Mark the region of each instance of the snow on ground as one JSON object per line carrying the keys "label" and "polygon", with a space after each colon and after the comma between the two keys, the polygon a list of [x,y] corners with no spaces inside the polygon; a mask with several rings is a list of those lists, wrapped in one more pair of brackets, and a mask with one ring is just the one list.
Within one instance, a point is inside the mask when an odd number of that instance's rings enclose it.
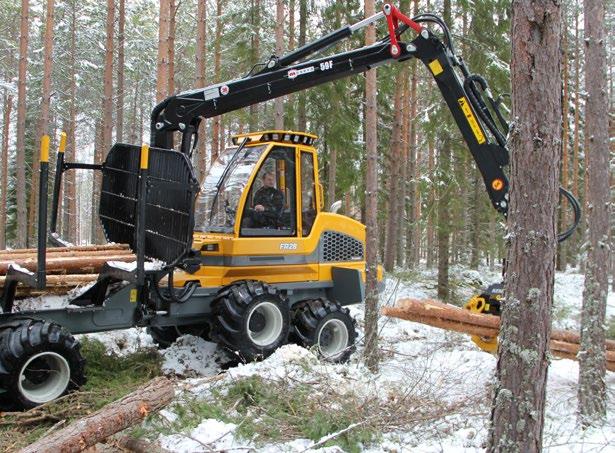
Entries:
{"label": "snow on ground", "polygon": [[[379,373],[373,376],[361,363],[362,347],[363,306],[352,306],[351,313],[357,320],[360,331],[357,351],[346,365],[321,364],[311,352],[294,345],[286,345],[262,362],[238,365],[227,370],[229,357],[214,344],[188,334],[162,352],[164,373],[179,378],[176,402],[181,404],[186,394],[198,398],[210,396],[213,389],[242,377],[256,375],[268,381],[302,382],[339,388],[357,395],[375,395],[384,400],[407,397],[412,401],[426,401],[428,406],[443,407],[448,411],[434,420],[416,421],[407,426],[392,426],[372,445],[364,446],[366,452],[457,452],[483,451],[486,442],[492,384],[496,362],[495,357],[478,349],[467,336],[393,318],[380,318],[380,345],[383,355]],[[544,440],[545,451],[584,452],[615,451],[615,373],[607,373],[607,385],[610,398],[607,425],[603,428],[582,433],[576,426],[576,391],[578,364],[570,360],[554,359],[549,369]],[[182,452],[245,450],[272,452],[339,451],[337,447],[310,449],[314,442],[308,439],[298,439],[276,444],[258,443],[236,436],[237,425],[214,419],[203,419],[198,426],[188,432],[159,435],[158,440],[161,446],[171,451]],[[584,277],[575,271],[556,272],[553,318],[554,328],[579,329]],[[401,298],[436,298],[436,271],[423,269],[409,273],[400,273],[403,279],[387,276],[385,289],[381,296],[381,305],[392,305]],[[460,305],[484,286],[500,281],[500,271],[475,271],[453,266],[451,273],[454,301]],[[87,335],[104,342],[110,352],[122,355],[154,344],[143,328]],[[21,308],[56,308],[66,304],[66,299],[54,297],[21,302]],[[609,293],[607,317],[615,316],[615,294]],[[170,406],[161,413],[169,421],[177,417]],[[410,411],[420,410],[410,404]]]}
{"label": "snow on ground", "polygon": [[[204,367],[203,377],[182,381],[180,388],[191,395],[204,397],[224,382],[232,382],[238,378],[256,375],[271,381],[326,383],[359,394],[381,395],[384,399],[398,394],[440,402],[451,408],[450,413],[434,420],[405,427],[395,427],[381,437],[376,444],[365,446],[364,450],[370,452],[400,452],[483,451],[486,442],[491,390],[496,362],[494,355],[480,351],[470,340],[468,336],[398,319],[382,318],[380,327],[383,358],[379,374],[373,375],[361,364],[363,307],[355,306],[350,308],[361,329],[359,346],[349,363],[342,365],[322,364],[310,352],[294,345],[286,345],[264,361],[230,368],[220,379],[211,380],[220,367]],[[615,373],[608,373],[607,381],[610,397],[608,422],[604,428],[583,433],[576,427],[576,386],[578,367],[575,361],[554,359],[549,370],[544,442],[546,451],[615,451],[615,394]],[[339,451],[336,447],[309,449],[313,442],[307,439],[299,439],[277,444],[254,443],[234,436],[237,426],[214,419],[205,419],[189,432],[158,436],[162,447],[175,452],[245,449],[270,452]],[[580,306],[582,298],[583,276],[573,272],[556,274],[554,317],[557,328],[578,328]],[[388,276],[381,304],[394,304],[396,300],[407,297],[420,298],[435,297],[435,271],[423,270],[411,276],[412,281],[402,281]],[[455,295],[460,302],[466,300],[482,286],[498,281],[500,273],[491,271],[478,272],[454,267],[451,275],[456,285]],[[176,374],[185,374],[184,366],[191,361],[191,349],[178,345],[182,358]],[[216,354],[210,343],[205,352],[198,348],[193,358],[197,362]],[[615,313],[615,296],[609,295],[609,314]],[[172,366],[171,351],[165,353],[165,366]],[[168,409],[162,414],[170,419],[176,416]],[[178,392],[180,402],[184,393]],[[192,367],[197,374],[200,368]]]}

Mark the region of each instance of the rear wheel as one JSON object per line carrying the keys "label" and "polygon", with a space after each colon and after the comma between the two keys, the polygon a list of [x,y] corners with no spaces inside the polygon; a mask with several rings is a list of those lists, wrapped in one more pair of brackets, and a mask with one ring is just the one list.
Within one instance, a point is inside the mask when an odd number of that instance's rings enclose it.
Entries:
{"label": "rear wheel", "polygon": [[79,343],[67,330],[52,322],[27,319],[0,326],[0,388],[5,391],[4,399],[20,408],[28,409],[51,401],[80,386],[85,383],[84,367],[85,359],[81,356]]}
{"label": "rear wheel", "polygon": [[293,309],[293,332],[299,343],[306,348],[315,348],[318,354],[327,361],[338,363],[347,361],[350,356],[354,351],[357,334],[356,329],[356,322],[350,315],[348,309],[344,308],[339,304],[325,299],[317,299],[299,303]]}
{"label": "rear wheel", "polygon": [[266,357],[286,342],[290,328],[290,316],[287,302],[276,289],[264,283],[256,281],[243,281],[232,284],[220,291],[212,305],[213,311],[215,316],[212,328],[212,337],[227,349],[236,354],[244,361],[249,361]]}

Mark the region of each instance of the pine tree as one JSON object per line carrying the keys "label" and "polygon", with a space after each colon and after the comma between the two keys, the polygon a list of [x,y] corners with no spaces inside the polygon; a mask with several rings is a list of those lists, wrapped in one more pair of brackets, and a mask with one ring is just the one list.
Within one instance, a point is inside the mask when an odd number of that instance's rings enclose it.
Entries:
{"label": "pine tree", "polygon": [[9,94],[5,88],[3,100],[4,101],[2,139],[0,177],[0,250],[5,249],[6,245],[7,206],[8,192],[8,153],[9,143],[10,121],[13,100],[13,96]]}
{"label": "pine tree", "polygon": [[606,34],[604,26],[604,0],[584,0],[585,60],[585,85],[587,94],[586,109],[586,128],[585,133],[588,138],[588,145],[586,149],[587,171],[587,186],[586,197],[588,209],[586,213],[588,237],[588,249],[585,273],[581,327],[581,344],[579,352],[579,383],[578,394],[580,421],[584,427],[602,424],[606,418],[606,395],[605,320],[608,289],[609,231],[609,150],[607,80]]}
{"label": "pine tree", "polygon": [[[370,69],[365,76],[365,123],[366,161],[367,159],[365,204],[366,224],[366,288],[365,311],[365,363],[372,372],[377,372],[379,365],[378,334],[378,304],[377,275],[379,239],[377,211],[378,201],[378,178],[377,167],[378,163],[377,148],[377,78],[376,69]],[[369,45],[375,42],[375,27],[371,25],[367,28],[365,44]],[[365,0],[365,17],[373,16],[375,9],[374,0]],[[302,4],[306,0],[301,0]]]}
{"label": "pine tree", "polygon": [[27,194],[26,187],[26,170],[25,141],[26,113],[26,85],[28,54],[29,26],[29,0],[22,0],[21,5],[20,27],[19,50],[18,85],[17,114],[16,149],[16,185],[15,189],[17,202],[17,220],[16,247],[25,247],[27,243],[27,215],[26,198]]}
{"label": "pine tree", "polygon": [[541,450],[544,414],[555,266],[556,234],[556,209],[558,198],[561,128],[560,5],[556,2],[537,2],[522,0],[513,3],[512,26],[512,117],[516,118],[510,141],[511,155],[511,185],[508,224],[510,239],[505,276],[505,302],[502,309],[496,377],[488,452],[513,451],[536,452]]}

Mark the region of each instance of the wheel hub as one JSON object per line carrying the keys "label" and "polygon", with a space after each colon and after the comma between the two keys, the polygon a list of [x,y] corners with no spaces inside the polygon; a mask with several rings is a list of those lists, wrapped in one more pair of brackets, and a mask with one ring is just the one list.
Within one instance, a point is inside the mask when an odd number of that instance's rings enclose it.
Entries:
{"label": "wheel hub", "polygon": [[249,314],[247,322],[247,333],[251,341],[260,348],[265,348],[276,342],[283,330],[283,317],[282,313],[277,305],[268,301],[262,301],[254,306]]}
{"label": "wheel hub", "polygon": [[264,328],[266,324],[266,319],[262,312],[261,311],[257,311],[251,316],[250,320],[249,329],[253,332],[261,332]]}
{"label": "wheel hub", "polygon": [[70,381],[71,371],[67,360],[61,355],[55,352],[49,351],[45,351],[32,356],[21,368],[18,378],[18,388],[20,393],[29,400],[35,403],[41,404],[55,399],[62,395],[68,386]]}

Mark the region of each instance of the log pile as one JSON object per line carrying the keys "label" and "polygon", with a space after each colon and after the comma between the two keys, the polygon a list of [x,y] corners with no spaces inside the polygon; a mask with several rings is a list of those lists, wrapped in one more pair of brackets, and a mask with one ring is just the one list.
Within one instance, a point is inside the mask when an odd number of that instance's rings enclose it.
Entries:
{"label": "log pile", "polygon": [[[386,316],[417,322],[439,328],[482,337],[495,338],[499,334],[500,318],[492,315],[476,313],[448,304],[433,300],[401,299],[395,307],[384,307],[381,312]],[[552,330],[551,334],[550,349],[552,354],[557,357],[575,360],[580,347],[580,336],[578,332],[561,330]],[[607,369],[615,372],[615,340],[606,340],[606,349]]]}
{"label": "log pile", "polygon": [[[46,290],[40,290],[18,286],[17,297],[32,297],[42,295],[64,294],[71,289],[95,281],[100,270],[106,261],[112,261],[133,262],[136,258],[126,244],[107,244],[105,245],[98,245],[67,247],[56,247],[48,248],[46,261],[47,275],[47,286]],[[35,271],[37,267],[37,249],[0,250],[0,291],[4,286],[5,276],[10,264],[14,263],[31,271]]]}

